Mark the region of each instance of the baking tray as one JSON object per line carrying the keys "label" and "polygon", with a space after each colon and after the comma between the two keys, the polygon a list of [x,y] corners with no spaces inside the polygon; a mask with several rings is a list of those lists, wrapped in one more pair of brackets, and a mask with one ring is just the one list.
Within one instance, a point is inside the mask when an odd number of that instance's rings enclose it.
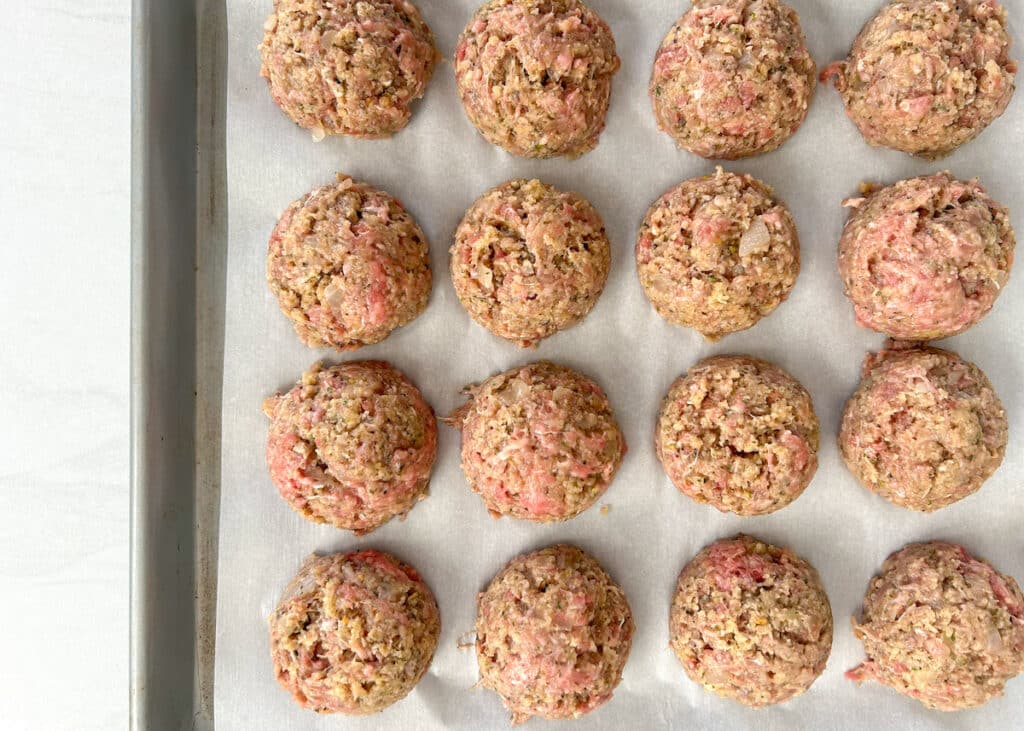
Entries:
{"label": "baking tray", "polygon": [[213,629],[216,588],[216,542],[219,501],[219,437],[224,288],[224,69],[225,5],[223,0],[132,0],[131,426],[130,723],[133,729],[213,729]]}

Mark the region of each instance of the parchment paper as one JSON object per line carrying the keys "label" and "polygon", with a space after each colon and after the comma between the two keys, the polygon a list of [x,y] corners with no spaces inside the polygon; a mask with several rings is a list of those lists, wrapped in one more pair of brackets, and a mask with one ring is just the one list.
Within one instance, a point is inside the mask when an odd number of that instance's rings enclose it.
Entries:
{"label": "parchment paper", "polygon": [[[884,339],[857,327],[836,271],[836,245],[846,215],[840,204],[864,180],[885,182],[948,168],[960,177],[979,176],[994,197],[1012,207],[1017,230],[1023,232],[1024,93],[981,138],[937,164],[868,147],[844,115],[838,94],[820,85],[807,122],[777,153],[724,166],[768,181],[793,210],[802,240],[803,269],[791,299],[752,330],[708,345],[694,332],[666,324],[652,311],[637,281],[633,253],[636,230],[650,202],[681,180],[713,171],[714,164],[682,151],[656,127],[646,92],[653,56],[664,34],[689,4],[665,0],[588,0],[612,27],[624,65],[615,80],[608,126],[597,149],[576,161],[519,160],[486,143],[467,122],[456,94],[450,60],[441,64],[409,127],[390,141],[331,139],[316,143],[276,109],[259,74],[258,45],[271,0],[228,0],[229,44],[228,120],[229,248],[223,414],[223,466],[216,663],[216,722],[221,729],[501,729],[509,722],[496,694],[473,688],[478,678],[474,652],[457,648],[457,638],[474,628],[475,596],[508,560],[522,552],[566,540],[594,554],[628,594],[637,627],[632,653],[614,698],[572,729],[882,729],[1021,728],[1024,723],[1024,679],[1010,682],[1007,697],[958,715],[933,712],[879,685],[856,686],[842,675],[863,658],[849,625],[871,577],[889,553],[912,541],[935,538],[955,540],[1024,581],[1024,403],[1019,385],[1024,369],[1024,274],[1017,272],[988,319],[947,345],[985,369],[1009,411],[1011,436],[1006,462],[979,494],[930,516],[899,509],[861,489],[840,463],[835,441],[842,406],[858,382],[861,360]],[[460,388],[515,365],[544,357],[590,374],[607,390],[630,447],[624,465],[600,504],[566,524],[547,526],[491,518],[460,473],[457,434],[443,424],[430,496],[408,515],[363,538],[304,521],[278,497],[263,464],[267,422],[259,409],[262,398],[293,383],[312,362],[385,358],[412,377],[440,416],[461,404]],[[271,675],[266,620],[285,585],[309,553],[381,547],[416,565],[437,596],[444,622],[440,644],[429,673],[407,699],[371,718],[320,717],[295,705]],[[835,641],[826,672],[804,696],[781,706],[755,711],[707,693],[686,678],[668,645],[667,610],[679,569],[705,544],[742,531],[791,547],[819,568],[835,614]],[[435,286],[426,314],[382,343],[345,356],[302,346],[268,290],[264,275],[266,242],[279,212],[310,188],[331,182],[340,170],[399,196],[430,238]],[[819,471],[803,497],[772,516],[746,519],[720,513],[681,496],[664,475],[653,452],[653,429],[660,401],[672,380],[705,355],[732,352],[763,356],[787,369],[811,391],[823,427]],[[518,176],[535,177],[586,196],[604,217],[613,247],[613,272],[600,302],[583,324],[526,352],[499,340],[471,321],[454,296],[447,265],[451,234],[467,207],[489,187]],[[819,68],[842,55],[881,1],[793,0]],[[478,0],[417,0],[447,60]],[[1024,17],[1024,0],[1006,0],[1017,32]],[[530,728],[556,727],[534,719]]]}

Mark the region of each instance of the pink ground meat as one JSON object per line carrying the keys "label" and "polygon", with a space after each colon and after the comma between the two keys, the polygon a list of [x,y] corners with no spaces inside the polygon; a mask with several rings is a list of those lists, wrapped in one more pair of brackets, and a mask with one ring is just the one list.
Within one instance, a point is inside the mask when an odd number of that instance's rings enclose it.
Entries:
{"label": "pink ground meat", "polygon": [[472,489],[481,496],[494,517],[507,516],[541,522],[566,521],[590,507],[608,488],[623,459],[627,446],[613,415],[607,398],[596,382],[570,369],[544,361],[510,370],[469,389],[471,400],[445,421],[462,430],[462,468]]}
{"label": "pink ground meat", "polygon": [[1005,10],[996,0],[896,0],[887,4],[860,32],[847,59],[828,66],[821,75],[824,82],[832,80],[843,99],[847,113],[870,144],[887,147],[928,158],[942,157],[979,134],[1005,110],[1013,93],[1017,64],[1008,57],[1011,43]]}
{"label": "pink ground meat", "polygon": [[269,241],[266,279],[283,312],[291,319],[301,340],[311,347],[331,346],[343,352],[379,342],[399,327],[408,324],[426,309],[432,286],[428,243],[421,229],[397,199],[388,194],[340,175],[337,184],[320,187],[290,205],[281,215]]}
{"label": "pink ground meat", "polygon": [[1006,209],[991,199],[976,181],[958,181],[947,172],[901,181],[845,203],[854,210],[845,226],[839,246],[839,270],[859,324],[901,340],[935,340],[953,336],[975,325],[989,312],[1008,281],[1015,248],[1015,239]]}
{"label": "pink ground meat", "polygon": [[832,645],[833,620],[830,603],[814,567],[790,551],[743,535],[707,546],[685,567],[680,575],[670,614],[670,643],[688,676],[709,691],[754,707],[784,702],[806,691],[824,670]]}
{"label": "pink ground meat", "polygon": [[939,541],[910,545],[890,555],[868,587],[860,619],[853,622],[855,635],[863,641],[867,660],[846,675],[857,682],[873,680],[920,701],[928,708],[949,711],[978,706],[1003,693],[1005,682],[1024,672],[1024,596],[1014,578],[998,573],[991,565],[970,555],[962,546]]}
{"label": "pink ground meat", "polygon": [[431,32],[414,4],[405,0],[274,0],[274,11],[264,25],[265,35],[260,48],[262,59],[261,75],[267,80],[273,100],[297,124],[312,131],[315,138],[331,135],[349,135],[365,138],[385,138],[406,127],[411,116],[410,103],[423,96],[438,58]]}
{"label": "pink ground meat", "polygon": [[558,545],[515,558],[492,581],[478,599],[476,650],[482,686],[498,692],[516,724],[536,716],[548,719],[577,719],[608,701],[619,682],[630,651],[635,626],[625,594],[593,558],[574,546]]}
{"label": "pink ground meat", "polygon": [[311,557],[288,586],[269,621],[271,654],[276,678],[301,706],[322,713],[364,715],[378,712],[407,696],[427,671],[440,635],[440,617],[434,596],[412,567],[376,549],[350,553]]}
{"label": "pink ground meat", "polygon": [[609,26],[581,0],[489,0],[478,9],[459,38],[455,56],[455,74],[458,91],[469,120],[488,141],[518,156],[536,158],[563,156],[576,157],[594,148],[603,129],[610,98],[612,78],[621,65]]}
{"label": "pink ground meat", "polygon": [[363,360],[326,368],[316,364],[291,391],[265,400],[264,411],[271,421],[266,450],[269,473],[281,496],[300,514],[312,521],[366,534],[395,517],[402,517],[426,495],[437,448],[437,431],[434,413],[415,386],[405,376],[385,362]]}

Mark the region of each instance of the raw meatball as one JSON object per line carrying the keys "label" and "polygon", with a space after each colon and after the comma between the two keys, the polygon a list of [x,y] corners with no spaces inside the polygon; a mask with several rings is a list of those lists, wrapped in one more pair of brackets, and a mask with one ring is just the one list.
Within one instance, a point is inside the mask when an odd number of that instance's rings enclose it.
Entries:
{"label": "raw meatball", "polygon": [[493,517],[508,516],[540,522],[566,521],[587,509],[607,490],[626,453],[625,440],[613,416],[608,399],[596,383],[573,370],[547,362],[540,362],[505,371],[468,390],[471,400],[445,421],[462,430],[462,468],[472,489],[482,497]]}
{"label": "raw meatball", "polygon": [[754,707],[784,702],[806,691],[824,670],[831,649],[833,621],[830,604],[815,568],[789,550],[770,545],[744,534],[731,539],[721,540],[705,548],[681,571],[670,615],[670,643],[688,676],[709,691]]}
{"label": "raw meatball", "polygon": [[803,492],[816,471],[819,442],[819,424],[809,393],[785,371],[769,363],[745,356],[716,356],[700,362],[673,384],[661,407],[655,438],[657,455],[670,479],[682,493],[701,503],[707,503],[719,510],[745,516],[769,514],[788,505]]}
{"label": "raw meatball", "polygon": [[976,181],[966,182],[956,180],[947,172],[905,180],[845,204],[855,209],[846,224],[839,246],[839,270],[848,297],[853,301],[857,323],[900,340],[940,340],[967,330],[986,315],[1008,281],[1016,241],[1006,209],[991,199]]}
{"label": "raw meatball", "polygon": [[434,596],[412,567],[376,549],[351,553],[311,557],[288,586],[270,621],[270,640],[275,676],[300,705],[320,713],[363,715],[378,712],[405,697],[421,679],[431,663],[440,632],[440,616]]}
{"label": "raw meatball", "polygon": [[845,407],[839,439],[840,450],[847,465],[863,486],[899,506],[926,512],[937,510],[975,493],[1001,463],[1007,446],[1008,428],[1006,412],[982,370],[953,353],[935,348],[888,350],[866,359],[863,382]]}
{"label": "raw meatball", "polygon": [[432,285],[427,238],[395,197],[341,175],[336,185],[322,186],[291,204],[279,219],[269,242],[267,279],[284,313],[291,319],[301,340],[311,347],[331,346],[342,351],[377,343],[421,314],[428,302]]}
{"label": "raw meatball", "polygon": [[562,192],[537,180],[511,180],[489,191],[472,205],[458,227],[450,254],[451,275],[457,296],[474,320],[495,334],[525,347],[534,347],[543,339],[578,323],[593,309],[607,281],[610,267],[610,247],[601,217],[588,201],[577,194]]}
{"label": "raw meatball", "polygon": [[490,0],[478,9],[459,38],[455,56],[455,74],[458,91],[469,120],[487,140],[513,154],[528,158],[576,157],[594,149],[603,130],[610,97],[612,77],[621,67],[611,30],[599,16],[580,0]]}
{"label": "raw meatball", "polygon": [[267,399],[262,408],[271,421],[266,451],[270,476],[284,499],[307,519],[364,534],[405,513],[426,496],[437,447],[437,431],[434,413],[419,391],[404,375],[385,362],[363,360],[325,368],[317,363],[290,392]]}
{"label": "raw meatball", "polygon": [[476,650],[482,686],[498,692],[516,724],[535,716],[550,719],[579,718],[609,700],[620,679],[631,648],[634,626],[631,611],[623,591],[590,555],[570,545],[557,545],[515,558],[496,576],[478,599]]}
{"label": "raw meatball", "polygon": [[735,159],[762,154],[776,149],[798,130],[806,117],[816,82],[816,67],[807,49],[797,13],[789,6],[776,0],[694,0],[691,9],[677,21],[665,38],[657,54],[650,83],[650,94],[659,127],[686,149],[706,158]]}
{"label": "raw meatball", "polygon": [[751,176],[727,173],[719,169],[714,175],[683,182],[652,204],[641,227],[636,247],[638,273],[646,295],[659,314],[669,322],[696,329],[711,340],[752,327],[788,297],[800,272],[800,247],[795,225],[787,207],[775,198],[771,189]]}
{"label": "raw meatball", "polygon": [[1004,112],[1013,93],[1017,65],[1008,55],[1011,43],[1005,10],[994,0],[902,0],[888,3],[860,32],[847,59],[827,66],[822,75],[823,83],[832,79],[843,99],[847,113],[870,144],[887,147],[928,158],[942,157],[975,137]]}
{"label": "raw meatball", "polygon": [[312,131],[317,140],[327,135],[350,135],[363,138],[385,138],[404,128],[411,117],[410,103],[423,96],[438,58],[431,32],[415,5],[405,0],[275,0],[273,13],[264,25],[265,35],[260,48],[262,56],[261,76],[267,79],[273,100],[297,124]]}
{"label": "raw meatball", "polygon": [[1002,694],[1006,682],[1024,671],[1024,596],[1013,578],[999,573],[986,562],[973,557],[961,546],[937,541],[909,545],[887,558],[880,575],[873,577],[865,597],[861,620],[854,620],[854,633],[864,644],[867,661],[847,673],[847,677],[858,682],[874,680],[920,701],[928,708],[951,711],[977,706]]}

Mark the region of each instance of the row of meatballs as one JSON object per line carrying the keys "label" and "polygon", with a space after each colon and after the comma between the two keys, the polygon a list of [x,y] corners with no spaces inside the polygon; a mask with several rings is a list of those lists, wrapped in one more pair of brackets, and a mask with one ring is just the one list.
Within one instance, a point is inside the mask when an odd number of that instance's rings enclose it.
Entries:
{"label": "row of meatballs", "polygon": [[[1007,211],[975,181],[959,181],[947,172],[904,180],[883,188],[862,187],[864,195],[844,202],[852,210],[839,243],[838,266],[859,323],[896,339],[922,341],[945,338],[968,329],[988,313],[1008,281],[1016,242]],[[270,239],[267,270],[269,285],[305,344],[347,350],[379,342],[426,310],[432,286],[428,243],[421,229],[395,197],[341,175],[337,183],[319,188],[293,203],[280,217]],[[752,327],[789,297],[800,271],[800,244],[792,214],[767,185],[752,177],[718,170],[715,174],[682,182],[651,205],[641,224],[635,250],[639,281],[656,311],[671,323],[696,329],[711,340]],[[471,206],[456,229],[450,252],[451,279],[460,302],[475,321],[502,338],[527,348],[581,321],[594,308],[610,274],[610,246],[600,214],[583,198],[537,181],[516,179],[488,191]]]}
{"label": "row of meatballs", "polygon": [[[1006,10],[995,0],[892,0],[857,36],[847,59],[827,66],[820,79],[835,82],[849,115],[869,143],[927,157],[940,157],[973,138],[1005,111],[1014,90],[1016,64],[1010,57]],[[578,156],[596,147],[610,103],[613,76],[621,66],[609,25],[581,0],[489,0],[476,11],[459,37],[453,60],[457,90],[469,120],[488,141],[523,157]],[[766,153],[780,146],[804,123],[818,76],[795,10],[776,0],[693,0],[692,7],[671,27],[654,59],[649,91],[658,126],[684,148],[707,158],[734,159]],[[262,69],[274,100],[291,119],[320,138],[332,134],[371,138],[388,137],[408,125],[413,101],[423,96],[439,58],[431,31],[416,6],[406,0],[276,0],[261,43]]]}
{"label": "row of meatballs", "polygon": [[[325,368],[317,365],[291,391],[268,399],[263,407],[271,422],[266,452],[270,475],[281,496],[304,517],[363,535],[410,511],[427,493],[438,444],[434,413],[415,386],[395,368],[381,361],[356,361]],[[897,505],[917,511],[934,511],[972,495],[998,469],[1006,450],[1008,429],[1006,412],[981,369],[946,350],[894,343],[892,349],[867,357],[862,382],[845,407],[838,441],[844,462],[864,487]],[[569,368],[544,361],[513,368],[468,389],[469,400],[443,421],[461,431],[461,464],[468,483],[492,514],[543,523],[569,520],[593,505],[609,487],[625,456],[626,443],[604,392],[593,380]],[[742,516],[764,515],[785,507],[802,494],[818,468],[819,426],[810,395],[794,378],[773,364],[750,357],[727,355],[702,360],[671,386],[662,404],[654,435],[656,453],[672,484],[694,501]]]}
{"label": "row of meatballs", "polygon": [[[1015,581],[957,545],[936,541],[909,545],[891,555],[868,587],[860,617],[853,622],[854,634],[863,641],[867,660],[845,675],[855,681],[875,680],[934,709],[951,711],[980,705],[1002,694],[1006,682],[1024,671],[1024,597]],[[379,550],[311,557],[288,587],[270,622],[270,645],[276,677],[301,705],[321,713],[371,714],[405,698],[427,671],[440,636],[440,615],[434,596],[414,568]],[[478,597],[475,644],[481,686],[497,692],[516,724],[535,716],[550,719],[578,718],[607,702],[619,683],[631,649],[634,624],[625,593],[592,557],[573,545],[557,545],[517,557],[501,570]],[[669,615],[669,642],[688,677],[709,691],[756,708],[786,701],[806,691],[825,669],[834,636],[830,603],[815,568],[791,551],[741,534],[709,545],[684,567],[679,577]]]}

